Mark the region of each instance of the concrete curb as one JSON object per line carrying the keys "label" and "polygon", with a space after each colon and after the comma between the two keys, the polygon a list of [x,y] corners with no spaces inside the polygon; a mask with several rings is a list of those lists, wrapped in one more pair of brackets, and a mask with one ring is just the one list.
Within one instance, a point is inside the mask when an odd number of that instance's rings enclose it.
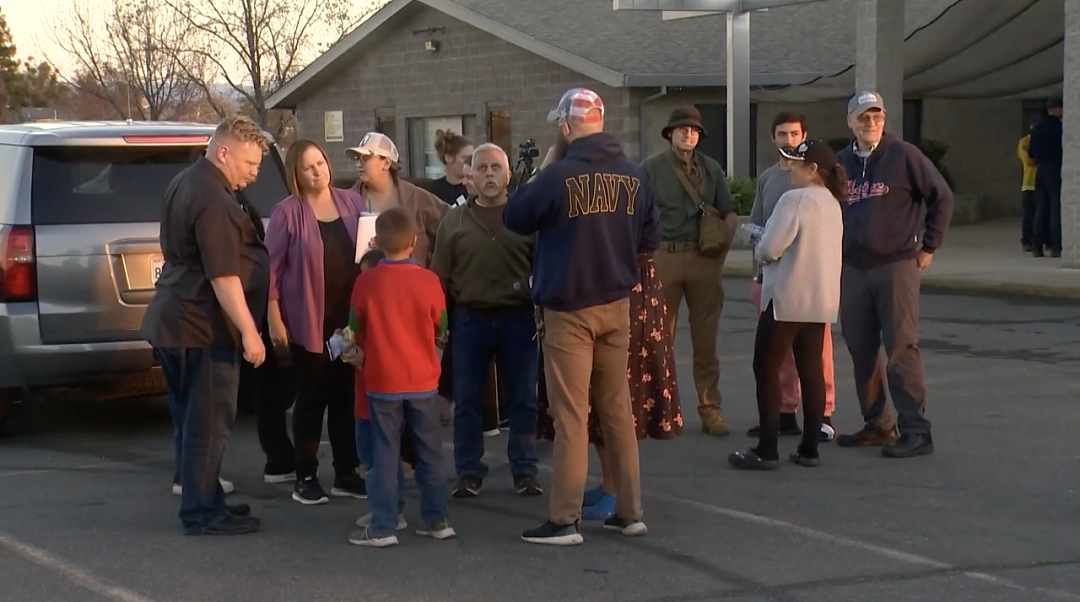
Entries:
{"label": "concrete curb", "polygon": [[[1080,300],[1080,289],[1069,287],[1058,287],[1044,284],[1004,283],[957,280],[955,277],[926,275],[922,277],[921,286],[923,290],[932,292],[937,291],[944,292],[965,293],[1058,299]],[[752,277],[752,268],[734,265],[724,265],[723,276],[747,278]]]}

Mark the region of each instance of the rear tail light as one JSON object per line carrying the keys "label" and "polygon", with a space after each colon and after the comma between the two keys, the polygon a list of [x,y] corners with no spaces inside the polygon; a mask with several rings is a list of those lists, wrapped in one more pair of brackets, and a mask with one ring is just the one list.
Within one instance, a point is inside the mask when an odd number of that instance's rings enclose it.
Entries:
{"label": "rear tail light", "polygon": [[0,302],[26,302],[35,301],[37,297],[36,282],[36,262],[34,254],[34,236],[32,226],[0,226]]}

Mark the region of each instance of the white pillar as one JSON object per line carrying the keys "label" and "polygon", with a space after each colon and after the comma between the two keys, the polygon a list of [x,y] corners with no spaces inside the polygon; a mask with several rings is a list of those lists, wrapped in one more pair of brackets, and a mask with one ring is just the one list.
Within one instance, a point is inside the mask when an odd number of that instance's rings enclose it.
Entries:
{"label": "white pillar", "polygon": [[1080,0],[1064,0],[1065,41],[1064,58],[1064,123],[1061,213],[1063,253],[1063,262],[1066,267],[1080,268]]}
{"label": "white pillar", "polygon": [[727,119],[727,174],[732,177],[744,178],[751,176],[751,128],[750,91],[750,12],[728,12],[727,17],[727,42],[726,91],[727,101],[726,107]]}
{"label": "white pillar", "polygon": [[859,0],[857,11],[856,38],[857,61],[856,68],[856,87],[858,91],[874,90],[883,97],[887,111],[886,130],[902,136],[903,130],[903,86],[904,76],[903,43],[905,32],[905,0]]}

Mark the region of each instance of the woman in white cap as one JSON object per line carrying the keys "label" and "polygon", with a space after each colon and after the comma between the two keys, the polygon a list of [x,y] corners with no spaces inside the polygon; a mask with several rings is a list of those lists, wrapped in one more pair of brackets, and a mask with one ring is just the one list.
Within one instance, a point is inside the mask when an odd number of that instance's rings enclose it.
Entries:
{"label": "woman in white cap", "polygon": [[400,178],[399,154],[396,146],[390,138],[378,132],[368,132],[361,140],[359,144],[346,150],[346,154],[355,161],[359,177],[354,189],[362,198],[364,211],[370,214],[377,214],[393,207],[403,207],[416,219],[417,231],[426,234],[419,237],[412,257],[423,266],[428,267],[434,246],[434,239],[441,221],[450,207],[433,194]]}
{"label": "woman in white cap", "polygon": [[758,447],[729,455],[729,463],[736,469],[769,470],[779,467],[778,442],[781,404],[780,367],[788,353],[793,353],[802,388],[804,423],[802,442],[789,458],[794,463],[809,467],[819,466],[818,442],[825,406],[825,389],[822,353],[825,325],[836,321],[839,313],[842,260],[843,220],[841,205],[847,198],[847,177],[835,154],[827,144],[819,140],[804,142],[794,149],[780,148],[781,155],[792,161],[791,179],[796,188],[783,194],[766,223],[761,239],[755,250],[755,258],[762,266],[761,312],[757,330],[753,364],[757,387],[760,431]]}

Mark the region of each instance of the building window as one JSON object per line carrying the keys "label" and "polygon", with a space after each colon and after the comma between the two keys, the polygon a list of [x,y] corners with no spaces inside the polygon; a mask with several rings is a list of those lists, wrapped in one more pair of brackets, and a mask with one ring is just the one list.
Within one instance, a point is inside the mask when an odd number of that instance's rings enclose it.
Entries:
{"label": "building window", "polygon": [[513,144],[511,122],[511,110],[507,107],[489,107],[488,114],[488,125],[487,137],[488,141],[501,147],[509,156],[513,156],[511,151]]}
{"label": "building window", "polygon": [[377,111],[376,116],[376,131],[385,135],[395,142],[395,144],[401,144],[397,137],[396,126],[396,120],[394,114],[390,112]]}
{"label": "building window", "polygon": [[439,179],[445,174],[445,169],[434,147],[436,132],[440,130],[449,129],[460,134],[464,131],[465,120],[464,116],[446,116],[447,117],[412,118],[408,120],[409,138],[408,143],[409,155],[409,173],[414,178]]}

